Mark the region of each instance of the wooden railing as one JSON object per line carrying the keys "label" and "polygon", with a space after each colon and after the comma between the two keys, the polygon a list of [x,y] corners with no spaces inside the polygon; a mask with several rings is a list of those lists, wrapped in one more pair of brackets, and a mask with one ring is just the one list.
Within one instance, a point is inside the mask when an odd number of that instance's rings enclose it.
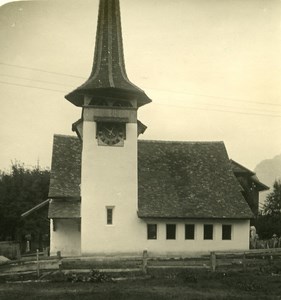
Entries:
{"label": "wooden railing", "polygon": [[154,274],[166,272],[177,272],[192,269],[205,269],[213,271],[230,271],[239,270],[248,271],[255,268],[261,269],[270,266],[279,265],[281,270],[281,248],[275,248],[271,249],[259,249],[244,251],[236,251],[232,252],[218,251],[198,256],[174,257],[151,257],[147,251],[143,251],[143,256],[127,257],[77,257],[67,258],[61,257],[60,253],[55,257],[46,257],[45,253],[37,251],[36,255],[33,260],[21,260],[1,266],[1,272],[23,272],[30,271],[37,272],[38,277],[51,270],[60,270],[63,272],[85,273],[94,270],[107,273],[124,274]]}
{"label": "wooden railing", "polygon": [[225,268],[230,269],[237,269],[237,267],[245,271],[251,268],[263,268],[268,265],[277,264],[281,264],[281,248],[273,248],[269,249],[254,249],[246,251],[224,252],[210,252],[210,266],[212,271]]}

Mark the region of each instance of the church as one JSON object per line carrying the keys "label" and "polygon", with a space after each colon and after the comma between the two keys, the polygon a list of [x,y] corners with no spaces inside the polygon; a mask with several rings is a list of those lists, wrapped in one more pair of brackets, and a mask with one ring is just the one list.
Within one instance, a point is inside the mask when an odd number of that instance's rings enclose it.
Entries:
{"label": "church", "polygon": [[76,136],[54,135],[49,195],[50,243],[50,254],[55,255],[59,250],[63,256],[98,255],[116,255],[141,254],[146,249],[150,255],[187,255],[193,253],[223,250],[244,250],[249,248],[249,238],[250,222],[255,216],[258,203],[258,193],[266,188],[256,177],[254,173],[235,162],[230,160],[223,142],[185,142],[144,140],[138,138],[145,133],[146,127],[138,118],[138,110],[152,101],[144,91],[129,81],[126,72],[123,51],[119,0],[100,0],[93,67],[89,79],[76,89],[65,96],[68,101],[81,109],[81,118],[71,125]]}

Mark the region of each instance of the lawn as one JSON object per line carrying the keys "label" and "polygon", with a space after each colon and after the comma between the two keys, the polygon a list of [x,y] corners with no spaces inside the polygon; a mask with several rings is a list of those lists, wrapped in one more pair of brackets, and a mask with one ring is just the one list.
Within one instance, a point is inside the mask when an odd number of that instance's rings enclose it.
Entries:
{"label": "lawn", "polygon": [[16,282],[0,283],[0,299],[57,299],[65,299],[69,300],[74,299],[101,299],[105,300],[114,299],[170,299],[272,299],[281,299],[281,274],[270,271],[246,272],[213,272],[207,271],[186,271],[172,272],[168,274],[156,274],[150,278],[140,279],[132,279],[113,281],[109,280],[101,283],[85,282],[74,282],[63,280],[56,282],[26,282],[24,283]]}

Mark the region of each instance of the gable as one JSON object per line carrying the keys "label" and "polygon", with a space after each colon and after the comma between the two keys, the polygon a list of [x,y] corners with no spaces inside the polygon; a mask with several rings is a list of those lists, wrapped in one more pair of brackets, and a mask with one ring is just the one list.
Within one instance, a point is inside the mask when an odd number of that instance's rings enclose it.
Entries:
{"label": "gable", "polygon": [[239,175],[250,176],[255,175],[255,173],[245,167],[233,160],[230,160],[232,168],[234,173]]}

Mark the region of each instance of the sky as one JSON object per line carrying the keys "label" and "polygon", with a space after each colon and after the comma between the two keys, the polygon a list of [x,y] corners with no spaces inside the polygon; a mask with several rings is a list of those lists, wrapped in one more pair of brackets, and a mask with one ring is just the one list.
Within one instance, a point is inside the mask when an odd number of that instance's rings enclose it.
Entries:
{"label": "sky", "polygon": [[[252,170],[262,160],[271,158],[281,153],[281,19],[281,0],[120,0],[125,62],[128,76],[133,83],[145,91],[153,102],[139,109],[138,117],[148,128],[141,138],[152,140],[202,141],[224,141],[229,157]],[[86,81],[91,71],[94,49],[98,4],[97,0],[39,0],[31,1],[1,2],[0,13],[0,112],[1,119],[0,134],[1,149],[0,154],[0,170],[8,171],[12,162],[19,161],[30,167],[34,166],[51,167],[53,134],[75,135],[71,130],[71,124],[80,118],[82,109],[65,100],[64,96]]]}

